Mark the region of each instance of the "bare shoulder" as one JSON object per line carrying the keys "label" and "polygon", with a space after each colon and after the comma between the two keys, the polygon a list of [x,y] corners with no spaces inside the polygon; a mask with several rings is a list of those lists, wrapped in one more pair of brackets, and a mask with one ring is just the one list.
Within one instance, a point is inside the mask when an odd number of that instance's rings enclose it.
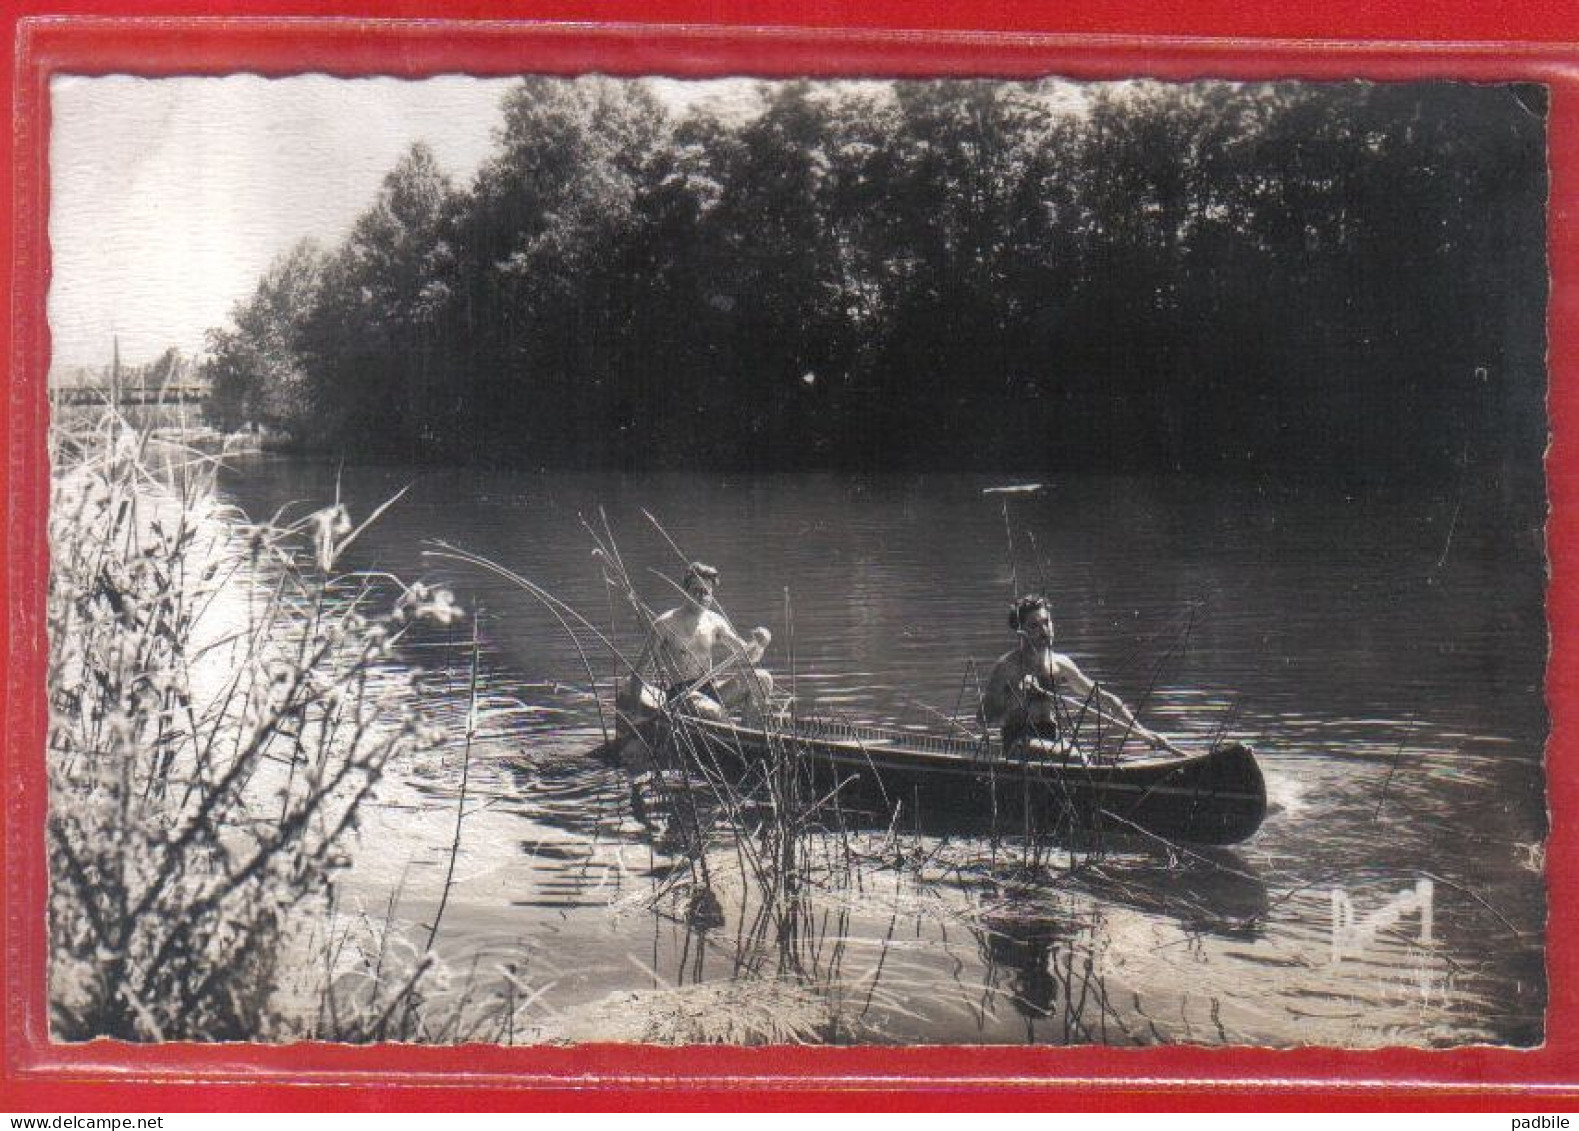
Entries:
{"label": "bare shoulder", "polygon": [[1053,652],[1051,658],[1051,663],[1056,670],[1064,675],[1085,678],[1085,674],[1074,659],[1068,655],[1060,652]]}
{"label": "bare shoulder", "polygon": [[1019,649],[1012,649],[998,658],[994,665],[993,671],[994,675],[1018,672],[1022,666],[1022,661]]}

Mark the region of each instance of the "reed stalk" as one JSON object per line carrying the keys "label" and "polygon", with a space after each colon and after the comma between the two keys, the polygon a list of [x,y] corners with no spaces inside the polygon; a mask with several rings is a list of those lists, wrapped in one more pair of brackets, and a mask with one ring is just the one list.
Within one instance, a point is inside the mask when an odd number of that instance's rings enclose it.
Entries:
{"label": "reed stalk", "polygon": [[[315,1022],[281,1004],[284,956],[330,901],[332,875],[346,861],[360,812],[391,760],[429,742],[414,706],[372,686],[389,650],[415,619],[443,612],[404,587],[392,605],[383,581],[336,570],[337,558],[356,534],[342,506],[327,507],[291,524],[252,524],[221,502],[214,481],[224,453],[203,453],[107,414],[54,434],[48,607],[50,945],[50,1018],[59,1040],[252,1040],[303,1034]],[[342,1001],[320,1014],[359,1033],[387,1022],[347,1018]]]}

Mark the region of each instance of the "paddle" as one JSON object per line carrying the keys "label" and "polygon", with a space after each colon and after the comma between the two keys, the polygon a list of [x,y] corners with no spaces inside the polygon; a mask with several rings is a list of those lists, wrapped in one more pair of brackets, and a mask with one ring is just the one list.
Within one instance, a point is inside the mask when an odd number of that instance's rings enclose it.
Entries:
{"label": "paddle", "polygon": [[1126,728],[1120,747],[1127,740],[1130,734],[1138,730],[1143,738],[1149,735],[1148,744],[1154,749],[1163,749],[1178,756],[1186,756],[1186,752],[1177,746],[1166,736],[1143,726],[1132,712],[1127,719],[1104,709],[1100,703],[1094,701],[1097,693],[1097,685],[1093,682],[1091,692],[1087,698],[1081,699],[1047,688],[1032,674],[1026,674],[1026,689],[1047,699],[1062,703],[1078,710],[1077,719],[1083,719],[1085,715],[1092,714],[1099,720],[1122,725]]}

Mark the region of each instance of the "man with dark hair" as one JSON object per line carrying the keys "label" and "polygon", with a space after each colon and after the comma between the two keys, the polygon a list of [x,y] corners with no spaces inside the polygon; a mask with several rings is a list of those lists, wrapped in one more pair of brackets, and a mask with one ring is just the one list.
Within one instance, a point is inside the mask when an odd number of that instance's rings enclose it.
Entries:
{"label": "man with dark hair", "polygon": [[[753,630],[749,641],[741,638],[717,607],[714,596],[719,580],[719,570],[702,562],[690,563],[682,583],[685,603],[656,617],[628,684],[626,706],[645,713],[669,707],[717,718],[727,717],[727,709],[764,701],[773,684],[770,673],[753,667],[771,641],[771,634],[765,626]],[[643,676],[651,669],[658,686]]]}
{"label": "man with dark hair", "polygon": [[1154,748],[1176,749],[1166,738],[1143,726],[1120,699],[1087,677],[1070,657],[1053,650],[1054,629],[1049,602],[1035,594],[1020,597],[1009,613],[1009,627],[1019,635],[1019,645],[996,662],[983,695],[978,717],[987,725],[1000,728],[1005,752],[1019,747],[1031,753],[1066,754],[1074,736],[1065,732],[1064,721],[1085,715],[1092,730],[1099,719],[1107,730],[1115,723]]}

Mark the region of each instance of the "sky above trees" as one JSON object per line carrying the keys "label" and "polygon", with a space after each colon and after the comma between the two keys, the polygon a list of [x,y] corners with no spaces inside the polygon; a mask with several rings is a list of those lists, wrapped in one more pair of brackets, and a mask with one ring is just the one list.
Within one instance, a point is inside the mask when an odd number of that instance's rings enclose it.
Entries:
{"label": "sky above trees", "polygon": [[[224,321],[233,303],[250,292],[269,263],[304,237],[330,244],[344,237],[401,154],[418,141],[430,147],[440,168],[464,185],[488,154],[501,123],[500,101],[514,80],[450,76],[418,81],[300,76],[281,80],[239,75],[220,78],[57,77],[52,84],[50,228],[54,276],[49,308],[56,368],[107,365],[116,334],[128,363],[148,363],[173,346],[189,355],[200,351],[205,330]],[[759,85],[748,80],[691,81],[654,79],[653,96],[678,113],[702,104],[729,118],[760,112]]]}

